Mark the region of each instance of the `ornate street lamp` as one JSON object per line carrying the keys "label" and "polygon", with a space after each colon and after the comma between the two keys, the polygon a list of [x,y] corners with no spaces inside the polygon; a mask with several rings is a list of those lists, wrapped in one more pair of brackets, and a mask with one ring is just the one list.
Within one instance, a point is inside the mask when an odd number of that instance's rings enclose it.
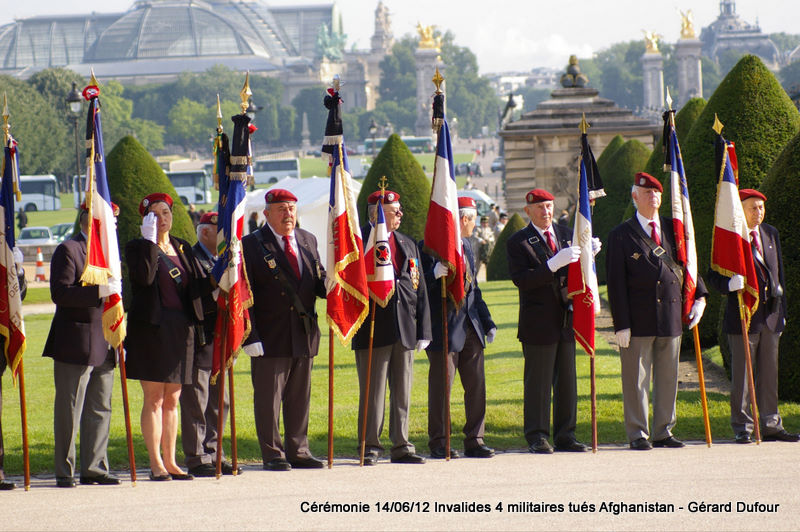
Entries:
{"label": "ornate street lamp", "polygon": [[72,82],[72,89],[68,94],[65,101],[69,113],[69,117],[73,124],[74,132],[74,137],[76,164],[76,176],[78,180],[79,196],[84,188],[82,183],[80,182],[81,176],[80,154],[78,130],[78,125],[82,111],[83,101],[84,99],[80,91],[78,90],[76,82]]}

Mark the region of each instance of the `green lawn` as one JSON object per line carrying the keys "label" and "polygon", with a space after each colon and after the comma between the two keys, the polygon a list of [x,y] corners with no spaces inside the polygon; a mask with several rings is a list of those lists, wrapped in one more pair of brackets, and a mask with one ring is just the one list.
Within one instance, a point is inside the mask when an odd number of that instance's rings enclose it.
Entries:
{"label": "green lawn", "polygon": [[[499,449],[521,449],[526,447],[522,427],[523,359],[516,335],[518,303],[516,289],[507,281],[483,283],[483,292],[499,329],[497,340],[486,350],[487,403],[486,444]],[[50,323],[51,316],[31,316],[26,318],[27,346],[25,369],[32,472],[52,471],[52,414],[53,388],[51,360],[40,356]],[[596,357],[599,439],[601,443],[625,443],[618,354],[598,336]],[[358,385],[353,352],[335,343],[335,388],[334,411],[335,455],[355,457]],[[242,355],[235,364],[235,395],[239,456],[244,461],[260,461],[253,418],[252,397],[248,357]],[[328,338],[325,334],[313,372],[309,435],[313,454],[324,457],[327,448]],[[416,355],[410,423],[411,438],[421,452],[427,453],[427,358],[424,353]],[[4,380],[3,423],[5,429],[6,469],[10,474],[19,474],[21,467],[19,408],[17,391],[7,375]],[[699,391],[680,391],[678,397],[678,423],[674,432],[679,439],[698,440],[704,439]],[[577,437],[584,442],[590,442],[589,359],[579,348],[577,358],[579,404]],[[114,407],[109,453],[113,468],[125,468],[127,461],[120,388],[117,380],[114,391]],[[713,393],[708,396],[713,437],[718,440],[730,438],[728,396]],[[130,381],[129,386],[137,461],[140,466],[148,464],[139,426],[141,389],[137,381]],[[454,447],[461,447],[460,431],[464,421],[462,388],[457,380],[452,393],[453,441]],[[800,430],[800,404],[783,403],[780,409],[788,431]],[[388,445],[388,416],[382,441]],[[324,316],[324,302],[320,301],[318,311]]]}

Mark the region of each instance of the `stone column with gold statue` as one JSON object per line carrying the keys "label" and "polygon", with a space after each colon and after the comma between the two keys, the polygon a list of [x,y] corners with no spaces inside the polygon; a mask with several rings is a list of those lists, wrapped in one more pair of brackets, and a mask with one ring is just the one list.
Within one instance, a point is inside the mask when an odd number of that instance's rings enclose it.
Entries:
{"label": "stone column with gold statue", "polygon": [[417,29],[419,36],[419,43],[415,55],[417,89],[415,131],[416,136],[431,136],[430,111],[433,95],[428,91],[429,81],[433,76],[437,66],[440,71],[444,70],[440,57],[441,45],[441,36],[434,37],[435,26],[423,26],[418,22]]}
{"label": "stone column with gold statue", "polygon": [[663,75],[663,61],[662,56],[658,48],[658,42],[662,37],[654,32],[644,31],[646,50],[641,58],[643,73],[643,107],[647,110],[659,109],[663,108],[664,102]]}
{"label": "stone column with gold statue", "polygon": [[694,28],[692,11],[680,12],[682,20],[680,38],[675,46],[678,72],[678,89],[677,108],[682,107],[689,99],[703,96],[701,52],[702,48],[702,41],[698,39]]}

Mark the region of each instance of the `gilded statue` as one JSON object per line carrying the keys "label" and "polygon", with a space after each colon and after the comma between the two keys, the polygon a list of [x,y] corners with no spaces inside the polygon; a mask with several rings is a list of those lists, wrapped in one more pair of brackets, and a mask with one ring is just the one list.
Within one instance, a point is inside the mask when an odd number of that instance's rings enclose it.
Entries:
{"label": "gilded statue", "polygon": [[679,10],[681,18],[681,39],[696,39],[696,33],[694,28],[693,19],[693,14],[691,8],[685,12]]}
{"label": "gilded statue", "polygon": [[434,37],[435,26],[423,26],[418,22],[416,29],[417,29],[420,38],[418,46],[419,49],[431,49],[440,51],[441,47],[441,36]]}
{"label": "gilded statue", "polygon": [[643,30],[642,31],[644,34],[645,39],[646,51],[647,54],[656,54],[660,53],[658,47],[658,42],[662,37],[662,36],[654,32]]}

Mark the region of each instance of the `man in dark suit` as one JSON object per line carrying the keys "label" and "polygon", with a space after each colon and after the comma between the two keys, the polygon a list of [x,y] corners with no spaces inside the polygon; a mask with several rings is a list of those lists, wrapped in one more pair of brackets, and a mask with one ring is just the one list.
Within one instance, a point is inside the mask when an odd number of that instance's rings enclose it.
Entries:
{"label": "man in dark suit", "polygon": [[105,340],[102,326],[103,298],[113,293],[121,293],[121,280],[111,279],[107,285],[82,285],[80,279],[85,266],[87,249],[88,211],[80,209],[80,233],[61,243],[56,249],[51,260],[50,296],[57,307],[42,355],[54,358],[55,399],[54,404],[54,442],[56,483],[58,487],[74,487],[75,451],[75,440],[80,428],[80,483],[85,484],[119,484],[119,480],[109,474],[107,451],[111,414],[111,401],[115,362],[114,351]]}
{"label": "man in dark suit", "polygon": [[[324,464],[311,455],[307,438],[312,360],[318,351],[320,336],[314,300],[326,297],[324,269],[320,263],[316,238],[309,232],[296,227],[296,196],[284,189],[272,189],[266,193],[266,224],[257,231],[244,237],[242,243],[244,258],[253,295],[253,306],[250,310],[252,329],[243,349],[251,358],[251,376],[254,389],[255,421],[265,470],[287,471],[293,468],[322,468]],[[281,440],[279,422],[282,407],[285,432],[285,450]]]}
{"label": "man in dark suit", "polygon": [[[218,216],[216,212],[207,212],[201,216],[196,229],[198,241],[192,248],[195,260],[200,264],[199,271],[204,272],[205,288],[201,302],[204,314],[203,327],[204,339],[195,338],[195,347],[192,384],[184,384],[180,395],[181,417],[181,437],[185,460],[189,473],[197,477],[210,477],[216,474],[216,460],[219,412],[219,382],[210,384],[214,345],[213,341],[217,317],[217,305],[211,277],[211,271],[216,260],[217,220]],[[233,468],[230,462],[222,460],[221,473],[229,475],[233,474]],[[228,400],[226,395],[224,405],[223,422],[227,418]],[[236,473],[241,473],[241,467]]]}
{"label": "man in dark suit", "polygon": [[524,357],[524,426],[525,436],[531,453],[549,454],[554,451],[549,442],[551,393],[553,398],[553,440],[557,451],[583,452],[588,448],[576,440],[577,391],[575,361],[575,343],[572,322],[572,307],[567,295],[567,279],[568,265],[580,259],[580,247],[571,245],[572,231],[565,226],[553,224],[554,197],[547,190],[535,189],[527,193],[525,211],[532,223],[510,237],[507,243],[508,266],[511,277],[519,292],[518,337],[522,344]]}
{"label": "man in dark suit", "polygon": [[[753,368],[756,398],[762,434],[765,441],[779,441],[796,442],[799,438],[797,434],[790,433],[785,430],[778,409],[778,355],[779,341],[786,323],[786,296],[784,292],[784,274],[779,236],[776,228],[764,223],[766,195],[752,189],[741,189],[739,193],[748,227],[759,290],[758,306],[750,321],[748,335]],[[722,331],[727,334],[731,353],[732,387],[730,400],[731,414],[731,425],[736,436],[736,442],[744,444],[751,442],[754,421],[749,412],[750,401],[749,386],[746,376],[744,347],[737,293],[744,288],[745,280],[740,274],[728,277],[709,269],[709,283],[722,293],[728,295]]]}
{"label": "man in dark suit", "polygon": [[[607,286],[616,339],[620,348],[625,427],[631,450],[649,450],[653,446],[677,448],[685,445],[671,434],[676,421],[676,406],[679,355],[682,330],[682,295],[683,271],[676,262],[676,251],[672,220],[658,215],[663,188],[658,180],[646,173],[637,173],[632,191],[636,214],[630,219],[613,229],[609,235],[607,262]],[[695,300],[689,315],[689,328],[696,326],[703,314],[707,292],[702,278],[697,278]],[[649,394],[651,371],[653,380],[653,420],[652,443],[647,439],[651,434],[648,423]]]}
{"label": "man in dark suit", "polygon": [[[364,465],[375,465],[383,448],[379,442],[383,427],[385,394],[387,378],[390,390],[390,420],[389,435],[392,442],[391,459],[392,463],[422,464],[426,459],[416,454],[415,447],[409,440],[408,419],[413,372],[414,352],[424,349],[431,341],[430,317],[427,294],[424,282],[420,282],[422,274],[418,248],[410,237],[397,232],[402,219],[402,211],[399,193],[385,190],[383,206],[395,278],[394,293],[384,308],[376,304],[366,435],[362,434],[370,332],[370,318],[365,321],[353,339],[360,389],[358,430],[360,439],[366,440]],[[370,222],[375,223],[380,191],[368,197]],[[368,242],[372,226],[368,225],[362,228],[363,242]]]}
{"label": "man in dark suit", "polygon": [[[7,366],[7,361],[4,352],[4,344],[7,339],[3,336],[0,336],[0,491],[12,490],[16,487],[15,483],[6,480],[4,472],[4,449],[2,429],[2,376]],[[24,300],[27,291],[27,287],[24,268],[22,267],[23,257],[22,253],[16,246],[13,251],[15,265],[20,293],[20,299]]]}
{"label": "man in dark suit", "polygon": [[[447,355],[448,389],[452,386],[457,367],[463,388],[466,420],[464,427],[464,451],[466,456],[476,458],[489,458],[494,456],[494,450],[485,445],[483,438],[485,425],[486,395],[484,364],[484,341],[490,343],[494,340],[497,330],[477,283],[477,270],[474,252],[468,240],[475,227],[477,211],[474,199],[467,197],[458,198],[460,226],[465,264],[465,298],[461,307],[457,310],[450,300],[447,304],[448,351]],[[432,458],[446,458],[445,440],[449,428],[446,419],[445,401],[449,401],[449,397],[445,397],[441,280],[448,272],[448,267],[430,255],[422,253],[422,261],[431,309],[431,324],[433,340],[426,350],[430,364],[428,379],[428,423],[429,445]],[[458,458],[458,452],[451,447],[450,458]]]}

